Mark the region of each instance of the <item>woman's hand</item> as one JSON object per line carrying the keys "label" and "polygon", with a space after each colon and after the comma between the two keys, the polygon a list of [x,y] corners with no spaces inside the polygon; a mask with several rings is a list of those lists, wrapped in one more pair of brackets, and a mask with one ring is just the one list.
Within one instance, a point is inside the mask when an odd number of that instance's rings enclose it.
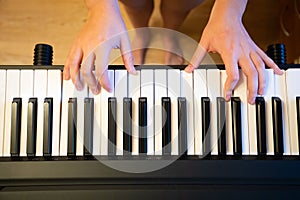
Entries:
{"label": "woman's hand", "polygon": [[[94,0],[86,0],[86,3],[89,10],[87,22],[82,29],[74,43],[69,54],[65,65],[63,74],[65,80],[69,80],[71,78],[76,88],[79,90],[83,89],[83,84],[81,80],[81,75],[93,93],[96,94],[100,93],[102,87],[108,91],[112,90],[108,76],[107,70],[109,62],[110,51],[114,48],[120,48],[124,64],[127,70],[131,73],[135,73],[135,69],[133,63],[133,57],[131,53],[131,49],[130,42],[124,22],[121,16],[117,0],[102,1]],[[95,73],[93,73],[94,67],[95,65]]]}
{"label": "woman's hand", "polygon": [[225,66],[227,75],[227,79],[224,86],[226,101],[230,100],[233,91],[239,79],[238,65],[240,67],[247,78],[248,96],[248,101],[251,105],[255,103],[255,98],[258,94],[262,95],[264,93],[265,83],[265,64],[274,70],[275,74],[282,74],[282,73],[278,66],[253,42],[243,25],[241,20],[247,1],[241,0],[216,0],[211,16],[207,25],[205,28],[200,41],[199,46],[194,55],[190,64],[185,71],[192,72],[194,68],[198,67],[202,60],[206,52],[216,52],[220,54]]}

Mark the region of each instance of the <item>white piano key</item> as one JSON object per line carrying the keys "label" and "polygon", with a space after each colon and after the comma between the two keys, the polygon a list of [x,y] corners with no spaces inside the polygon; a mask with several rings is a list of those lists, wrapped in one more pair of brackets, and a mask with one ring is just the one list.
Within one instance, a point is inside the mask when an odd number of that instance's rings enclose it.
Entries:
{"label": "white piano key", "polygon": [[20,97],[19,88],[20,70],[7,70],[6,85],[6,92],[5,111],[5,122],[4,139],[3,152],[3,156],[10,156],[11,135],[11,109],[12,101],[14,97]]}
{"label": "white piano key", "polygon": [[195,151],[194,144],[194,135],[195,137],[194,130],[194,103],[193,80],[193,73],[188,73],[184,71],[181,71],[181,95],[182,97],[186,97],[187,101],[187,141],[188,149],[187,154],[190,155],[194,155]]}
{"label": "white piano key", "polygon": [[154,70],[143,69],[141,72],[141,97],[147,97],[147,145],[147,155],[154,155]]}
{"label": "white piano key", "polygon": [[113,89],[111,93],[103,89],[101,91],[101,106],[100,111],[101,109],[101,115],[100,138],[100,154],[103,155],[108,155],[108,113],[108,98],[114,96],[114,70],[108,70],[108,75],[110,82],[111,85]]}
{"label": "white piano key", "polygon": [[89,89],[89,96],[90,98],[94,98],[94,119],[93,136],[93,150],[92,155],[95,156],[100,156],[100,134],[101,136],[100,132],[101,118],[100,120],[101,114],[101,109],[100,111],[101,103],[101,93],[97,95],[94,95]]}
{"label": "white piano key", "polygon": [[53,120],[52,139],[52,156],[58,156],[59,154],[60,124],[60,115],[61,95],[61,88],[62,74],[61,70],[48,70],[48,91],[47,97],[53,98]]}
{"label": "white piano key", "polygon": [[132,98],[132,155],[138,155],[139,153],[139,145],[138,134],[139,136],[138,130],[139,124],[138,119],[139,115],[138,106],[138,100],[140,96],[140,71],[139,72],[138,70],[136,75],[133,75],[129,74],[128,79],[128,97]]}
{"label": "white piano key", "polygon": [[194,72],[194,99],[194,119],[196,123],[195,124],[195,154],[198,155],[203,155],[202,134],[202,121],[201,102],[201,97],[208,97],[207,88],[207,82],[206,69],[196,69]]}
{"label": "white piano key", "polygon": [[74,92],[73,97],[77,98],[77,129],[76,152],[76,156],[81,156],[83,155],[84,147],[83,149],[84,139],[84,100],[87,96],[88,98],[88,91],[86,83],[81,91],[74,89]]}
{"label": "white piano key", "polygon": [[6,70],[0,70],[0,93],[2,97],[0,99],[0,158],[3,154],[4,138],[4,134],[5,128],[4,130],[5,124],[5,110],[6,92]]}
{"label": "white piano key", "polygon": [[243,130],[242,135],[242,154],[245,155],[249,155],[249,144],[248,125],[248,119],[247,106],[248,102],[247,97],[247,81],[246,77],[243,73],[242,70],[239,70],[239,75],[240,79],[234,91],[234,96],[239,97],[240,97],[241,101],[241,105],[242,129]]}
{"label": "white piano key", "polygon": [[274,95],[274,73],[272,69],[267,69],[265,73],[266,83],[265,92],[264,90],[264,95],[266,106],[266,128],[267,136],[266,134],[267,146],[267,155],[274,155],[274,149],[273,132],[272,107],[272,103],[271,99]]}
{"label": "white piano key", "polygon": [[38,98],[38,102],[37,119],[37,129],[36,148],[36,156],[43,156],[43,117],[41,116],[44,116],[43,111],[44,107],[43,109],[44,100],[46,96],[47,92],[47,70],[35,70],[34,73],[34,97]]}
{"label": "white piano key", "polygon": [[[226,102],[226,138],[226,151],[227,155],[233,155],[233,141],[232,128],[232,124],[231,107],[231,102]],[[224,87],[227,77],[226,71],[225,70],[221,70],[221,96],[225,98]]]}
{"label": "white piano key", "polygon": [[296,96],[300,96],[300,87],[299,85],[300,69],[288,69],[286,72],[286,82],[287,98],[288,112],[289,118],[290,142],[290,146],[291,154],[294,155],[299,155],[298,133],[297,132],[297,117],[296,100]]}
{"label": "white piano key", "polygon": [[180,77],[180,70],[167,69],[167,85],[168,91],[167,89],[168,96],[171,100],[171,140],[172,138],[171,145],[171,155],[179,155],[178,146],[178,102],[177,98],[180,97],[180,84],[181,86]]}
{"label": "white piano key", "polygon": [[256,104],[252,105],[248,103],[247,105],[248,109],[248,125],[249,143],[249,154],[252,155],[256,155],[258,154],[257,147],[257,133],[256,116]]}
{"label": "white piano key", "polygon": [[154,117],[155,121],[155,130],[154,134],[155,142],[155,155],[162,155],[162,126],[163,128],[162,119],[162,106],[161,101],[162,103],[162,97],[167,97],[167,70],[165,69],[160,69],[158,70],[154,70],[155,80],[154,88],[155,94],[155,104],[154,102],[155,108],[155,113]]}
{"label": "white piano key", "polygon": [[73,96],[74,90],[74,86],[71,80],[65,81],[67,80],[63,80],[62,98],[61,121],[60,141],[60,156],[67,156],[68,142],[68,102],[69,98]]}
{"label": "white piano key", "polygon": [[123,155],[123,98],[126,97],[127,97],[127,71],[125,70],[115,70],[115,95],[114,95],[117,99],[117,119],[116,123],[117,127],[116,144],[116,155]]}
{"label": "white piano key", "polygon": [[220,78],[220,70],[218,69],[210,69],[208,70],[207,71],[207,86],[208,98],[209,96],[211,102],[210,111],[210,117],[211,115],[210,121],[211,139],[210,137],[211,143],[211,149],[212,147],[211,155],[218,155],[218,136],[219,138],[217,127],[217,97],[221,97]]}
{"label": "white piano key", "polygon": [[20,156],[27,156],[26,150],[27,146],[27,130],[28,106],[28,102],[29,98],[33,97],[33,91],[34,71],[32,70],[21,70],[20,75],[20,97],[22,97],[22,110],[21,129],[20,148]]}
{"label": "white piano key", "polygon": [[274,84],[275,96],[279,97],[281,99],[282,103],[282,109],[283,129],[283,133],[284,133],[283,137],[284,151],[284,155],[291,155],[290,146],[290,133],[288,121],[289,120],[288,107],[287,97],[286,84],[286,73],[285,70],[283,75],[275,75],[274,78]]}
{"label": "white piano key", "polygon": [[256,116],[256,105],[254,104],[255,105],[248,104],[248,124],[249,142],[249,154],[252,155],[256,155],[258,154],[257,147],[257,133]]}

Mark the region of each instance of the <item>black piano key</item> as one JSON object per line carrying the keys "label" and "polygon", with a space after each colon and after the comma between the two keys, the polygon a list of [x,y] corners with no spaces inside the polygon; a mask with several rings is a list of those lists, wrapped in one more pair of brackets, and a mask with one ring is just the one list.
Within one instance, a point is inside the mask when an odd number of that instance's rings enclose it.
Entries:
{"label": "black piano key", "polygon": [[145,97],[140,97],[139,100],[139,153],[142,154],[146,154],[147,152],[147,98]]}
{"label": "black piano key", "polygon": [[[298,131],[297,129],[298,133],[298,144],[300,144],[300,96],[297,96],[296,98],[296,102],[297,116],[297,127]],[[300,153],[300,147],[299,149],[299,155]]]}
{"label": "black piano key", "polygon": [[74,157],[72,156],[76,156],[76,150],[77,132],[77,98],[69,98],[68,105],[68,143],[67,156]]}
{"label": "black piano key", "polygon": [[27,150],[26,152],[28,157],[34,157],[36,154],[36,144],[37,126],[37,110],[38,102],[37,98],[30,98],[28,102],[27,124]]}
{"label": "black piano key", "polygon": [[93,137],[94,119],[94,99],[92,98],[85,98],[84,101],[84,156],[90,156],[92,155],[93,145]]}
{"label": "black piano key", "polygon": [[241,101],[239,97],[232,97],[231,100],[231,104],[232,120],[232,124],[233,142],[233,147],[234,155],[238,155],[236,156],[242,155],[242,138],[241,115]]}
{"label": "black piano key", "polygon": [[273,131],[274,149],[274,154],[277,155],[283,155],[283,130],[282,111],[282,103],[279,97],[272,97],[272,111]]}
{"label": "black piano key", "polygon": [[178,137],[179,155],[186,156],[187,154],[187,111],[186,98],[184,97],[178,97]]}
{"label": "black piano key", "polygon": [[210,143],[211,139],[211,135],[210,120],[210,98],[208,97],[202,97],[201,100],[202,119],[202,139],[203,151],[203,155],[210,155],[211,147]]}
{"label": "black piano key", "polygon": [[116,122],[117,112],[116,108],[117,100],[115,97],[111,97],[109,98],[108,99],[108,155],[116,155]]}
{"label": "black piano key", "polygon": [[22,99],[20,98],[14,98],[12,102],[11,119],[11,147],[10,152],[12,157],[18,157],[20,153],[20,143],[21,125],[21,117],[22,103]]}
{"label": "black piano key", "polygon": [[171,155],[171,101],[170,97],[163,97],[162,100],[162,139],[162,155]]}
{"label": "black piano key", "polygon": [[265,156],[267,152],[266,137],[266,118],[265,101],[263,97],[256,97],[255,103],[256,109],[256,121],[257,139],[257,151],[258,155],[263,156]]}
{"label": "black piano key", "polygon": [[43,156],[48,157],[46,156],[51,156],[52,152],[52,138],[53,120],[53,98],[45,98],[44,103],[44,112],[43,131]]}
{"label": "black piano key", "polygon": [[217,97],[217,121],[218,139],[218,155],[222,155],[220,156],[226,155],[226,114],[225,99],[221,97]]}
{"label": "black piano key", "polygon": [[132,151],[132,98],[127,98],[126,96],[123,100],[123,150],[124,150],[123,154],[126,155],[131,155]]}

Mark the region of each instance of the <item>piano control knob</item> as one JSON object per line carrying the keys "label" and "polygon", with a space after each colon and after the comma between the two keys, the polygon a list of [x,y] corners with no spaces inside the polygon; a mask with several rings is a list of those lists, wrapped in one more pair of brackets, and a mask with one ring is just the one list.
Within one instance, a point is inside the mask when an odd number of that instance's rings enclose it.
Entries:
{"label": "piano control knob", "polygon": [[39,43],[41,44],[36,44],[34,50],[34,55],[33,64],[36,65],[43,66],[48,65],[52,65],[53,53],[53,49],[51,45],[45,44],[43,44]]}
{"label": "piano control knob", "polygon": [[282,44],[278,43],[280,44],[275,44],[269,45],[266,52],[269,57],[277,64],[279,65],[284,64],[286,64],[287,60],[286,62],[286,49],[284,44]]}

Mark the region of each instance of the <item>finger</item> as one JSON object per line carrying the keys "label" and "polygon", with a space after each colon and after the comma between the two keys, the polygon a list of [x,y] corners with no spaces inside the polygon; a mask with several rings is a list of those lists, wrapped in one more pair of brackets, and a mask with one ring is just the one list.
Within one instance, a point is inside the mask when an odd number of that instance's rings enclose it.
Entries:
{"label": "finger", "polygon": [[87,58],[85,58],[83,63],[82,64],[81,69],[81,73],[83,76],[84,80],[87,84],[89,88],[92,92],[92,93],[96,95],[100,93],[100,85],[96,79],[94,73],[93,73],[95,57],[95,55],[93,52],[89,54]]}
{"label": "finger", "polygon": [[257,47],[257,50],[256,50],[258,54],[262,59],[266,65],[272,69],[273,69],[275,74],[282,75],[283,73],[282,71],[275,62],[264,53],[261,49]]}
{"label": "finger", "polygon": [[258,94],[263,96],[266,85],[265,68],[264,62],[262,60],[256,53],[252,52],[250,53],[250,57],[258,73]]}
{"label": "finger", "polygon": [[[80,64],[82,57],[82,52],[80,49],[80,54],[79,52],[76,58],[77,59],[74,59],[69,68],[70,70],[70,74],[72,81],[75,86],[77,90],[82,90],[83,88],[83,83],[81,82],[80,75]],[[80,63],[79,60],[79,54],[80,56]]]}
{"label": "finger", "polygon": [[71,75],[71,72],[72,68],[77,68],[77,71],[80,67],[80,66],[82,59],[82,54],[83,54],[81,49],[75,45],[74,45],[70,51],[69,55],[68,56],[65,64],[63,73],[63,77],[65,80],[69,80]]}
{"label": "finger", "polygon": [[101,76],[99,81],[102,87],[109,92],[112,92],[112,87],[108,73],[108,70],[105,70],[102,74],[102,76]]}
{"label": "finger", "polygon": [[110,80],[109,81],[108,70],[107,72],[109,60],[111,50],[111,46],[107,45],[108,43],[104,44],[103,44],[98,47],[95,52],[96,54],[95,67],[96,65],[95,72],[98,83],[100,83],[100,86],[104,88],[106,90],[110,92],[112,91],[112,86]]}
{"label": "finger", "polygon": [[132,52],[130,41],[128,36],[127,33],[124,33],[121,38],[120,50],[121,50],[122,57],[125,67],[130,74],[135,74],[137,73],[134,66],[134,61],[133,57]]}
{"label": "finger", "polygon": [[201,41],[203,40],[201,40],[190,62],[190,63],[185,69],[186,72],[191,72],[196,68],[198,68],[200,64],[203,60],[207,53],[207,45],[206,45]]}
{"label": "finger", "polygon": [[227,77],[225,83],[224,88],[225,100],[228,101],[229,101],[232,96],[233,91],[237,84],[239,80],[239,73],[237,63],[238,62],[234,60],[236,59],[230,58],[228,60],[223,58],[224,63],[225,65]]}
{"label": "finger", "polygon": [[244,57],[239,60],[239,64],[247,78],[248,97],[248,101],[250,104],[254,104],[255,103],[255,99],[257,95],[258,87],[258,73],[250,57]]}

